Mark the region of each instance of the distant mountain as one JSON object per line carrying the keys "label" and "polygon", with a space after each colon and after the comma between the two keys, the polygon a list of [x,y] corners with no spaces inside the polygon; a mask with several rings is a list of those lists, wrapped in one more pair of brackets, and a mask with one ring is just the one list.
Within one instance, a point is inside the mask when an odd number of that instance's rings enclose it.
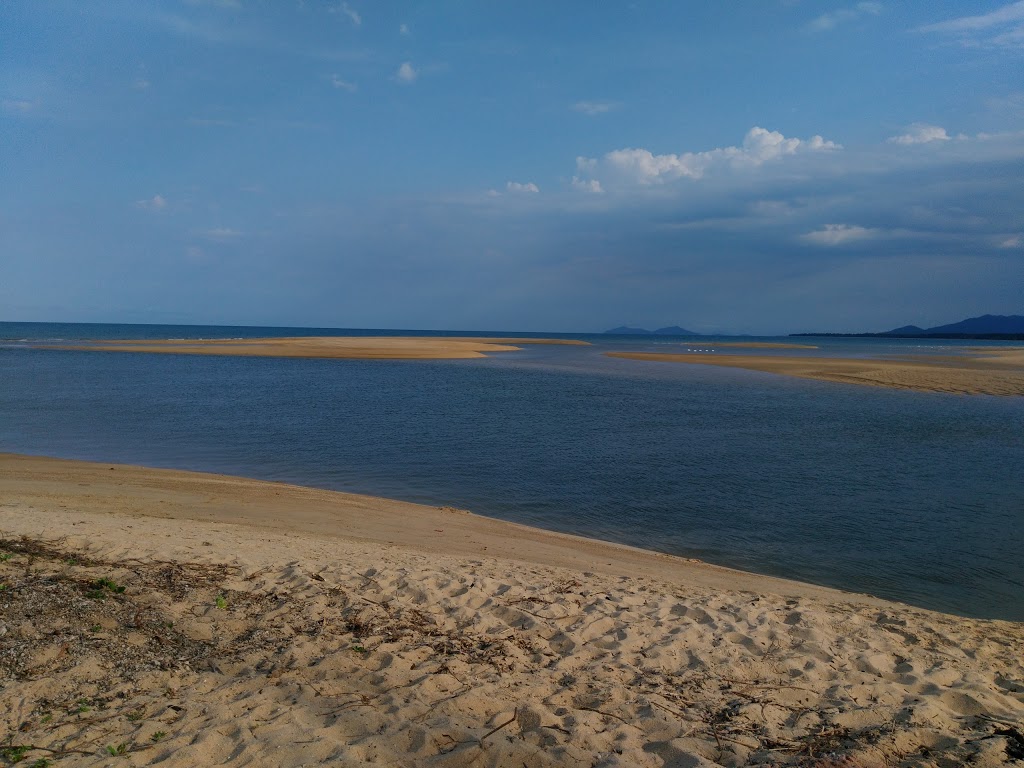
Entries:
{"label": "distant mountain", "polygon": [[923,333],[991,334],[1017,334],[1024,333],[1024,316],[1018,315],[1003,316],[999,315],[985,315],[978,317],[971,318],[955,323],[926,329]]}
{"label": "distant mountain", "polygon": [[701,335],[692,331],[676,326],[670,326],[655,330],[652,334],[659,335],[673,335],[686,336]]}
{"label": "distant mountain", "polygon": [[621,327],[614,328],[604,332],[605,334],[626,335],[651,335],[651,331],[644,329],[625,326],[619,326]]}
{"label": "distant mountain", "polygon": [[892,330],[880,333],[811,333],[789,334],[793,336],[847,336],[851,337],[938,338],[982,338],[1015,340],[1024,339],[1024,315],[984,315],[979,317],[969,318],[959,322],[925,329],[912,325],[903,326]]}
{"label": "distant mountain", "polygon": [[914,325],[907,325],[884,333],[887,335],[898,335],[902,336],[913,335],[919,335],[927,332],[923,329]]}
{"label": "distant mountain", "polygon": [[678,326],[671,326],[662,328],[652,331],[645,329],[625,326],[621,326],[604,332],[605,334],[626,335],[677,335],[688,336],[701,335]]}

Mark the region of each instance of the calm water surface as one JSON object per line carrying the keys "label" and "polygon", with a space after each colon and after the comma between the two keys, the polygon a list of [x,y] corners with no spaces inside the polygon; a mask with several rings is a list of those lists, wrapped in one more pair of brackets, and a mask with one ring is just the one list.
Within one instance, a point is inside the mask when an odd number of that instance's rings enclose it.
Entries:
{"label": "calm water surface", "polygon": [[[205,328],[185,326],[101,326],[0,323],[0,450],[218,472],[464,507],[481,514],[877,595],[967,615],[1024,620],[1024,399],[915,393],[791,379],[756,372],[611,359],[600,354],[611,349],[660,349],[708,347],[706,340],[587,337],[594,347],[534,347],[478,361],[335,361],[156,355],[27,349],[22,339],[251,337],[340,333],[330,329]],[[829,354],[948,354],[964,347],[960,342],[816,339]]]}

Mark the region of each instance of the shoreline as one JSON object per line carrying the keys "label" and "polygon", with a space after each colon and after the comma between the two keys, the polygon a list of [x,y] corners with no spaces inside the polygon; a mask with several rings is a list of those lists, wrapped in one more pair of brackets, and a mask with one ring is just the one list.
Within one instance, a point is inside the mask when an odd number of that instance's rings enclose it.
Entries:
{"label": "shoreline", "polygon": [[[663,579],[702,587],[835,600],[853,600],[879,606],[905,605],[884,598],[742,570],[622,544],[505,521],[448,506],[431,506],[381,497],[220,474],[18,454],[0,453],[0,495],[40,503],[58,496],[77,503],[80,511],[249,526],[288,533],[355,540],[380,545],[399,546],[421,553],[464,557],[485,556],[542,566],[588,570],[614,576],[635,577],[656,573]],[[291,504],[293,511],[286,522],[276,516],[281,506]],[[137,511],[109,512],[111,505]],[[89,495],[83,498],[77,489],[88,485]]]}
{"label": "shoreline", "polygon": [[1024,347],[968,348],[971,356],[919,356],[884,359],[870,358],[838,358],[806,356],[686,353],[636,352],[604,352],[608,357],[641,361],[666,362],[736,368],[812,380],[936,393],[1008,396],[1024,396]]}
{"label": "shoreline", "polygon": [[863,768],[903,765],[1008,765],[1024,747],[1024,623],[959,618],[901,604],[479,517],[463,511],[219,475],[0,454],[0,725],[7,733],[3,756],[80,766],[163,764],[173,768],[229,762],[277,768],[322,765],[617,767],[780,765]]}

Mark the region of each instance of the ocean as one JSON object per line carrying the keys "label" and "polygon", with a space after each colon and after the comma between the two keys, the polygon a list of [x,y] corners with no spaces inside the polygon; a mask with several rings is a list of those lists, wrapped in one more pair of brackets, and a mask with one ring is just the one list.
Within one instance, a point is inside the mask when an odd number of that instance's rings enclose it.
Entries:
{"label": "ocean", "polygon": [[[28,348],[31,342],[95,338],[229,338],[306,335],[438,335],[443,332],[190,326],[0,323],[0,451],[226,473],[463,508],[497,518],[623,543],[747,570],[862,592],[961,615],[1024,621],[1024,399],[934,394],[804,380],[751,371],[607,358],[602,352],[708,348],[707,339],[550,334],[590,341],[593,346],[533,346],[485,359],[444,361],[317,360],[110,353]],[[978,341],[800,338],[830,355],[949,354]],[[450,331],[450,335],[522,335]]]}

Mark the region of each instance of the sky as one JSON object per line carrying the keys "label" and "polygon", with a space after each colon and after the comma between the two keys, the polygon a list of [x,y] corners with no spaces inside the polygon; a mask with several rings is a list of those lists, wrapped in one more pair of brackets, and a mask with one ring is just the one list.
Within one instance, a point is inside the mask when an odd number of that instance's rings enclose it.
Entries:
{"label": "sky", "polygon": [[0,320],[235,324],[377,328],[593,332],[624,324],[653,328],[676,324],[698,332],[772,334],[808,331],[879,331],[906,324],[929,327],[981,314],[1024,314],[1024,1],[628,0],[389,2],[385,0],[4,0],[0,5]]}

